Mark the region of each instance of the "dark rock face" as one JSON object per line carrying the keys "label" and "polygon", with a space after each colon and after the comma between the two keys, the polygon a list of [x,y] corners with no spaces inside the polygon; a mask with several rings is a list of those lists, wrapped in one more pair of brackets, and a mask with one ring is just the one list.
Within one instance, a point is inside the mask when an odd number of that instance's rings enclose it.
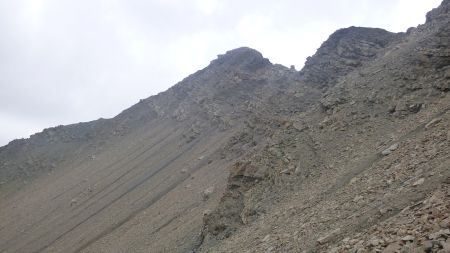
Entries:
{"label": "dark rock face", "polygon": [[445,252],[448,247],[450,155],[449,40],[449,0],[444,0],[442,5],[427,15],[427,23],[397,35],[381,29],[352,27],[335,31],[307,61],[302,71],[272,64],[257,51],[249,48],[237,48],[219,56],[205,68],[189,76],[165,92],[143,100],[111,119],[50,128],[27,139],[14,141],[0,150],[0,252],[9,252],[156,252],[359,252],[399,250],[413,252],[422,249],[428,252]]}
{"label": "dark rock face", "polygon": [[347,74],[353,70],[359,67],[365,62],[369,61],[376,57],[379,52],[393,42],[403,35],[388,32],[382,29],[357,27],[348,27],[350,28],[341,29],[332,34],[321,46],[317,51],[315,55],[307,59],[305,66],[301,72],[306,82],[321,86],[327,86],[336,82],[338,78]]}
{"label": "dark rock face", "polygon": [[426,17],[426,21],[427,23],[434,22],[448,22],[448,15],[450,11],[450,1],[448,0],[443,0],[440,6],[439,7],[434,9],[427,13]]}
{"label": "dark rock face", "polygon": [[269,60],[263,57],[261,53],[253,49],[245,47],[241,47],[227,52],[223,55],[219,55],[217,59],[211,62],[211,65],[223,68],[227,71],[234,69],[238,69],[242,71],[246,71],[253,72],[259,69],[267,66],[271,64]]}

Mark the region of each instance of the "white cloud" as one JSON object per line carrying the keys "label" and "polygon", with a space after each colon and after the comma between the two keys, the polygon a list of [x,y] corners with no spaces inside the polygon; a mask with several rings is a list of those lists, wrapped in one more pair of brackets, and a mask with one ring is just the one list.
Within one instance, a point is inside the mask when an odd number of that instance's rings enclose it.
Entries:
{"label": "white cloud", "polygon": [[256,13],[245,16],[241,19],[237,25],[236,29],[239,37],[245,41],[255,41],[254,37],[255,38],[260,38],[265,33],[269,30],[273,29],[272,27],[273,23],[273,19],[267,16]]}
{"label": "white cloud", "polygon": [[196,6],[203,14],[207,15],[211,15],[213,14],[221,8],[223,3],[219,0],[196,0],[195,2]]}
{"label": "white cloud", "polygon": [[24,4],[23,18],[27,20],[33,34],[37,32],[42,28],[43,24],[44,15],[46,0],[27,0]]}

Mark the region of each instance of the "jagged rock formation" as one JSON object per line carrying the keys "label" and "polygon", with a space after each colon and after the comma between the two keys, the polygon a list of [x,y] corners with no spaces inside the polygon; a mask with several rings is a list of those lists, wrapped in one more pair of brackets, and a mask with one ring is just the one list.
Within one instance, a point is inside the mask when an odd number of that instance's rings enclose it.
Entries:
{"label": "jagged rock formation", "polygon": [[305,81],[321,86],[326,85],[334,85],[340,77],[344,76],[357,68],[362,66],[364,63],[374,59],[381,50],[380,49],[386,48],[388,45],[401,39],[403,34],[397,34],[391,33],[382,29],[378,29],[359,27],[349,27],[351,28],[341,29],[332,34],[321,46],[313,57],[308,57],[304,67],[300,73],[304,76]]}
{"label": "jagged rock formation", "polygon": [[114,118],[47,129],[26,140],[17,140],[0,149],[0,252],[334,252],[448,252],[449,236],[450,122],[450,56],[448,52],[450,41],[450,0],[444,0],[439,8],[428,13],[426,23],[405,33],[394,34],[380,29],[352,27],[336,31],[306,63],[300,72],[270,62],[254,49],[242,48],[229,51],[167,91],[141,101]]}

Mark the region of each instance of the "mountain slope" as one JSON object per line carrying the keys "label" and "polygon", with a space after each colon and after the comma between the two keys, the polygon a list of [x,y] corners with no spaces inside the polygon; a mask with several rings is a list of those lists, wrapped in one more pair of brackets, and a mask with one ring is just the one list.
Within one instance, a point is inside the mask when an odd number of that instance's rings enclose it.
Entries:
{"label": "mountain slope", "polygon": [[[296,73],[281,66],[275,66],[253,49],[241,48],[229,52],[211,63],[208,67],[187,78],[166,92],[144,100],[112,119],[59,127],[48,129],[25,140],[14,141],[0,150],[3,166],[1,172],[5,182],[2,186],[3,199],[0,206],[2,222],[0,248],[2,252],[67,251],[91,250],[108,252],[121,247],[134,251],[146,251],[147,246],[159,251],[186,251],[196,243],[195,238],[201,230],[203,210],[213,207],[225,185],[229,166],[239,157],[263,138],[263,132],[249,140],[240,131],[245,125],[241,118],[251,118],[255,108],[266,106],[265,101],[273,99],[282,87],[296,82]],[[308,89],[298,106],[320,96],[317,91]],[[214,186],[213,196],[203,200],[202,192]],[[116,242],[109,248],[98,242],[104,238]],[[178,232],[168,235],[168,231],[176,228]],[[151,226],[140,227],[140,224],[151,224]]]}
{"label": "mountain slope", "polygon": [[[207,67],[188,77],[167,91],[141,101],[114,118],[47,129],[26,140],[17,140],[0,149],[0,252],[321,252],[362,252],[400,247],[408,252],[424,245],[428,235],[440,230],[434,225],[444,222],[448,216],[450,165],[449,101],[450,67],[449,43],[450,1],[444,0],[440,7],[428,13],[426,24],[396,35],[381,29],[353,27],[339,30],[330,36],[299,72],[271,63],[258,52],[249,48],[238,48],[220,56]],[[428,211],[436,213],[438,207],[440,214],[429,221],[425,220],[419,228],[400,228],[411,216]],[[419,204],[432,195],[436,205]],[[414,236],[414,240],[401,240],[408,235]],[[445,247],[436,244],[435,251]]]}
{"label": "mountain slope", "polygon": [[[448,187],[450,172],[448,125],[450,102],[448,97],[449,73],[449,57],[447,52],[449,47],[449,1],[444,1],[440,7],[429,14],[427,23],[402,35],[393,43],[380,51],[374,58],[351,71],[325,92],[319,103],[305,114],[291,115],[291,121],[301,120],[300,129],[279,129],[277,140],[259,153],[251,155],[231,169],[238,172],[230,175],[227,191],[219,204],[218,209],[205,219],[203,251],[228,252],[318,252],[322,251],[345,252],[364,252],[397,246],[407,252],[423,246],[428,235],[439,231],[439,223],[450,215],[448,211],[428,207],[434,213],[440,212],[428,225],[428,230],[404,230],[391,226],[390,236],[380,237],[386,231],[368,230],[378,232],[378,237],[366,231],[387,218],[392,224],[401,216],[400,211],[436,192],[444,192],[438,200],[449,203]],[[237,213],[229,215],[229,198],[239,199],[240,207]],[[235,217],[234,223],[239,228],[236,233],[228,233],[229,217]],[[266,171],[264,177],[252,174],[256,167]],[[338,249],[332,245],[347,237],[359,239],[348,239]],[[408,243],[402,240],[407,234],[418,238]],[[373,240],[378,240],[376,245],[372,245]],[[444,246],[438,246],[433,250],[438,250]]]}

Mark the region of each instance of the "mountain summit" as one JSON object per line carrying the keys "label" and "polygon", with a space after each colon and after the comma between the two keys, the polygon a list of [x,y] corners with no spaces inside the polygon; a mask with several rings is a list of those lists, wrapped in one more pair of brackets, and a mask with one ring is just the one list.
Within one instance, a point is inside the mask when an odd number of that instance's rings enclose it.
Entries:
{"label": "mountain summit", "polygon": [[226,69],[240,69],[246,71],[254,71],[258,69],[266,66],[271,65],[270,61],[263,57],[261,53],[253,49],[246,47],[241,47],[227,52],[223,55],[219,55],[217,60],[212,61],[212,66],[220,66]]}

